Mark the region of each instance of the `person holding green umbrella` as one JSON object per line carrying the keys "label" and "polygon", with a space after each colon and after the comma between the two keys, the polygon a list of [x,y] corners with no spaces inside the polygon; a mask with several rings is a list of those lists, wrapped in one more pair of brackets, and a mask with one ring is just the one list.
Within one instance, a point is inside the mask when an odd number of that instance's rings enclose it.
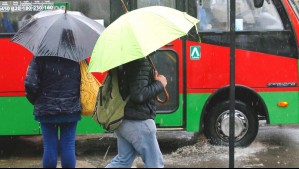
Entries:
{"label": "person holding green umbrella", "polygon": [[119,68],[118,67],[119,73],[120,92],[123,98],[130,96],[130,98],[125,108],[125,113],[123,122],[115,132],[117,136],[118,154],[106,168],[130,168],[134,160],[139,153],[144,163],[144,167],[149,168],[163,168],[164,166],[163,157],[159,147],[156,135],[156,126],[154,121],[156,114],[156,104],[155,100],[158,95],[162,93],[167,84],[166,76],[160,75],[159,76],[157,71],[154,72],[150,63],[145,57],[126,64]]}
{"label": "person holding green umbrella", "polygon": [[117,67],[119,71],[120,92],[124,99],[130,97],[128,102],[125,107],[125,114],[123,122],[115,132],[118,139],[118,154],[106,168],[130,168],[135,158],[139,153],[144,163],[144,167],[149,168],[160,168],[164,167],[163,157],[159,147],[156,135],[156,126],[154,121],[156,114],[156,100],[158,95],[166,90],[167,80],[164,75],[159,75],[157,71],[154,71],[154,67],[147,58],[151,54],[160,48],[176,39],[186,35],[188,31],[200,21],[186,13],[168,7],[158,6],[151,6],[134,10],[123,15],[111,24],[103,31],[96,44],[92,54],[88,70],[90,72],[104,72]]}

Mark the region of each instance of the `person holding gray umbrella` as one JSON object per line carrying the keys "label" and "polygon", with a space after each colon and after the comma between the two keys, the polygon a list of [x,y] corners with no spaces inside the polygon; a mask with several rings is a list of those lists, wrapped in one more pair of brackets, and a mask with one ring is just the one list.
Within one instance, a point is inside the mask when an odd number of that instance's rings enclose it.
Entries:
{"label": "person holding gray umbrella", "polygon": [[11,41],[21,45],[31,51],[34,56],[28,68],[25,81],[26,98],[34,105],[34,119],[39,122],[41,126],[44,145],[43,162],[42,164],[44,168],[57,168],[58,153],[61,157],[61,164],[63,168],[75,168],[76,164],[75,145],[77,124],[81,117],[82,106],[80,100],[80,85],[81,83],[80,62],[91,56],[92,49],[101,32],[104,30],[104,27],[95,21],[88,18],[79,12],[58,10],[56,11],[46,11],[40,12],[33,16],[31,20],[16,33]]}
{"label": "person holding gray umbrella", "polygon": [[34,106],[34,116],[36,121],[40,122],[41,126],[44,144],[43,163],[43,168],[56,168],[57,164],[57,158],[59,152],[61,155],[61,163],[63,168],[74,168],[76,165],[75,146],[77,122],[81,119],[80,86],[80,66],[77,62],[62,58],[56,57],[34,57],[31,62],[28,69],[25,81],[25,85],[26,95],[28,99]]}

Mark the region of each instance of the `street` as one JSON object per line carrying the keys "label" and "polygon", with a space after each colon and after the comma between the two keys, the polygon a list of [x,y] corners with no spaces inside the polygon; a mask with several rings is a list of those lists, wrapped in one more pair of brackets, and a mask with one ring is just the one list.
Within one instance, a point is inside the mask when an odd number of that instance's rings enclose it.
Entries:
{"label": "street", "polygon": [[[247,148],[235,148],[235,167],[242,168],[295,168],[299,167],[299,125],[269,126],[260,126],[258,135],[255,141]],[[158,132],[158,137],[161,149],[164,155],[166,169],[167,168],[228,168],[229,164],[228,147],[215,146],[209,145],[202,134],[196,135],[186,132]],[[42,140],[40,136],[33,137],[1,138],[0,163],[0,168],[37,168],[41,167],[42,151]],[[77,168],[103,168],[116,154],[116,139],[113,134],[106,134],[102,135],[79,135],[77,138],[76,149],[77,147]],[[135,161],[133,167],[141,168],[144,166],[139,156]]]}
{"label": "street", "polygon": [[[86,105],[91,105],[90,115],[94,113],[95,104],[89,103],[98,99],[97,110],[103,106],[108,115],[112,112],[110,108],[119,108],[119,103],[112,100],[122,101],[121,97],[114,97],[112,90],[118,92],[116,85],[105,85],[110,80],[104,80],[108,71],[119,69],[119,85],[124,86],[121,94],[130,96],[131,100],[125,110],[129,119],[135,119],[135,111],[139,119],[149,119],[148,114],[144,115],[138,111],[150,112],[151,119],[156,111],[155,123],[161,127],[185,127],[189,130],[197,131],[198,127],[204,126],[206,135],[217,143],[228,138],[231,121],[230,116],[235,118],[235,137],[240,145],[252,144],[245,148],[235,148],[234,167],[251,168],[280,168],[299,167],[299,109],[298,102],[299,84],[299,49],[299,0],[274,1],[256,0],[223,1],[209,0],[168,1],[158,0],[139,1],[131,0],[88,0],[50,0],[32,1],[5,0],[0,2],[0,73],[0,115],[0,168],[40,168],[43,154],[43,141],[40,126],[37,122],[45,123],[78,121]],[[210,145],[202,133],[158,131],[158,138],[165,162],[165,168],[218,168],[229,167],[229,147]],[[116,137],[112,134],[93,134],[100,132],[92,118],[82,118],[77,132],[87,135],[77,135],[76,146],[77,168],[101,168],[106,166],[117,153]],[[99,85],[93,90],[88,90],[88,85],[84,85],[85,74],[80,71],[93,73],[103,87],[98,93]],[[273,124],[285,124],[268,126],[262,123],[257,131],[259,119],[267,120]],[[134,162],[133,167],[144,167],[139,156]],[[161,83],[164,89],[165,98],[157,93]],[[88,60],[88,66],[79,70],[79,63]],[[154,107],[153,98],[162,104]],[[146,58],[152,60],[154,64],[148,64]],[[160,95],[168,103],[159,100]],[[106,103],[114,103],[105,108]],[[71,119],[63,119],[70,114]],[[285,125],[296,122],[298,125]],[[236,114],[231,116],[230,111]],[[90,127],[91,122],[95,127]]]}

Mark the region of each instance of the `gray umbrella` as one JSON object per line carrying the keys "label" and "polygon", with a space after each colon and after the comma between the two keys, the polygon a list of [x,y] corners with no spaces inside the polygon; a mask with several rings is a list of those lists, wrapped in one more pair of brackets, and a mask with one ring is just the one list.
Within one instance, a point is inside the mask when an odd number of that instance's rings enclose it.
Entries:
{"label": "gray umbrella", "polygon": [[11,41],[19,44],[31,51],[34,56],[56,56],[65,58],[79,62],[91,56],[92,51],[97,40],[102,32],[105,28],[99,23],[87,17],[80,12],[72,11],[57,10],[55,11],[43,11],[38,13],[31,18],[29,22],[18,31],[12,39]]}

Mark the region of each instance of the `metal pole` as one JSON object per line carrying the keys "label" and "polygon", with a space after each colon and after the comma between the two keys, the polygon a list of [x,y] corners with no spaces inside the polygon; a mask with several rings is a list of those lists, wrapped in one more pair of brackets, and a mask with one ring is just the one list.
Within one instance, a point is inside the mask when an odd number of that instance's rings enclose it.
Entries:
{"label": "metal pole", "polygon": [[230,3],[230,104],[229,131],[229,168],[234,168],[234,151],[235,133],[235,47],[236,49],[235,44],[235,17],[236,5],[235,0],[231,0],[229,1]]}
{"label": "metal pole", "polygon": [[121,1],[122,5],[126,12],[127,14],[128,10],[127,6],[126,6],[124,1],[122,0]]}

